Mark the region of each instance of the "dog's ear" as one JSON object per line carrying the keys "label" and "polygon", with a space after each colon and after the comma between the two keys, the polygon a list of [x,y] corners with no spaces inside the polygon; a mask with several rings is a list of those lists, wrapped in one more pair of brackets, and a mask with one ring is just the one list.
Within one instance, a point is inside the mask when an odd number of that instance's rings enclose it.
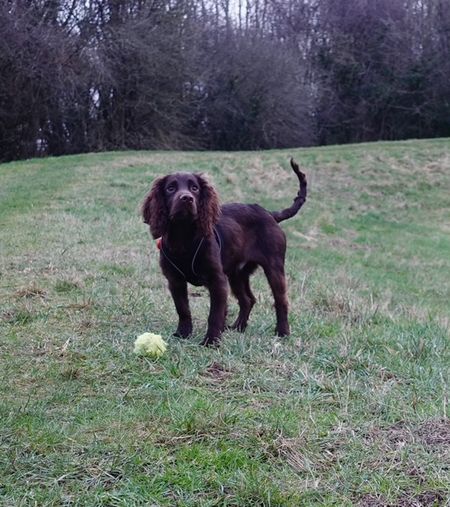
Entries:
{"label": "dog's ear", "polygon": [[149,224],[152,235],[154,239],[161,237],[166,232],[168,225],[168,210],[165,199],[164,190],[166,180],[166,176],[155,180],[150,191],[145,198],[141,208],[141,212],[145,223]]}
{"label": "dog's ear", "polygon": [[195,174],[198,180],[201,190],[198,211],[198,217],[200,228],[205,236],[213,234],[213,227],[218,222],[220,214],[220,203],[218,195],[216,191],[203,174]]}

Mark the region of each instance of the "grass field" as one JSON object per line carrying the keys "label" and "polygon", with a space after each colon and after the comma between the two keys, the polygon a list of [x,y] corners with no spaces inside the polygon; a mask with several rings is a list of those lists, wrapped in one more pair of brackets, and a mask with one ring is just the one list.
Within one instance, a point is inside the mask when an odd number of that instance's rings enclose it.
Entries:
{"label": "grass field", "polygon": [[[0,165],[0,505],[11,506],[352,506],[430,506],[450,503],[450,429],[448,401],[450,292],[450,139],[250,153],[192,153],[136,152],[95,154],[25,161]],[[287,272],[289,284],[291,337],[282,340],[273,336],[275,321],[270,290],[259,272],[252,279],[257,301],[246,333],[226,332],[218,351],[199,347],[208,311],[208,296],[204,288],[190,288],[195,334],[188,342],[172,337],[177,317],[158,264],[157,249],[139,215],[139,206],[154,177],[174,169],[205,171],[218,186],[223,201],[257,202],[273,210],[288,206],[297,192],[297,181],[288,166],[292,154],[309,176],[309,198],[299,215],[282,225],[288,236]],[[145,331],[160,332],[169,343],[168,353],[156,362],[133,355],[135,336]],[[230,320],[238,308],[230,297]]]}

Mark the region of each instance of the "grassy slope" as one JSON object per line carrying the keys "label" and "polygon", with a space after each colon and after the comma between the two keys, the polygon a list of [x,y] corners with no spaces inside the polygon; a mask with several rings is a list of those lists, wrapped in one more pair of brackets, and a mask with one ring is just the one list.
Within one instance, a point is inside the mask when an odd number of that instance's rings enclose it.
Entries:
{"label": "grassy slope", "polygon": [[[449,488],[450,425],[447,418],[448,334],[450,287],[450,139],[254,153],[110,153],[28,161],[0,166],[0,423],[0,505],[165,505],[196,506],[225,505],[445,505]],[[209,308],[206,290],[194,288],[192,302],[196,334],[190,342],[171,338],[176,316],[158,266],[156,249],[139,217],[139,204],[153,178],[174,168],[206,171],[218,185],[223,200],[258,202],[272,209],[284,207],[296,194],[296,182],[287,165],[291,153],[305,169],[310,181],[310,197],[300,215],[283,224],[289,243],[287,266],[290,288],[292,336],[287,341],[273,338],[274,317],[270,292],[261,273],[252,279],[258,299],[246,334],[226,332],[219,351],[198,347]],[[134,357],[131,348],[136,335],[146,330],[160,332],[169,340],[169,351],[158,363]],[[230,313],[234,316],[237,304],[231,300]]]}

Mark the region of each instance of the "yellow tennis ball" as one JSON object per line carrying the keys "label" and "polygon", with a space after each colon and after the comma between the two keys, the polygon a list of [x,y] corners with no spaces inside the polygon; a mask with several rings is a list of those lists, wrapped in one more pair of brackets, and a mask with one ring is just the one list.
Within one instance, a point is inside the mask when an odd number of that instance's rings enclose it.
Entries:
{"label": "yellow tennis ball", "polygon": [[167,348],[167,343],[162,339],[161,335],[150,333],[144,333],[137,337],[134,344],[134,353],[143,356],[148,356],[158,358],[163,355]]}

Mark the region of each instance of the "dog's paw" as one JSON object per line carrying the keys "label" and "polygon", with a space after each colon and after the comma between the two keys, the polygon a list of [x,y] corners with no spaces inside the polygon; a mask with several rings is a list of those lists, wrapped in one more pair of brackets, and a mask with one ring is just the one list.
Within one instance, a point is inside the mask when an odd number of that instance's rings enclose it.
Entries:
{"label": "dog's paw", "polygon": [[206,336],[201,343],[202,346],[214,348],[218,348],[220,343],[220,339],[216,337],[212,338],[213,337],[208,337]]}
{"label": "dog's paw", "polygon": [[186,339],[192,334],[192,327],[187,327],[189,326],[183,327],[178,327],[176,331],[173,334],[174,336],[179,338]]}
{"label": "dog's paw", "polygon": [[243,333],[247,327],[247,322],[237,319],[232,325],[227,326],[227,328],[226,329],[235,331]]}

